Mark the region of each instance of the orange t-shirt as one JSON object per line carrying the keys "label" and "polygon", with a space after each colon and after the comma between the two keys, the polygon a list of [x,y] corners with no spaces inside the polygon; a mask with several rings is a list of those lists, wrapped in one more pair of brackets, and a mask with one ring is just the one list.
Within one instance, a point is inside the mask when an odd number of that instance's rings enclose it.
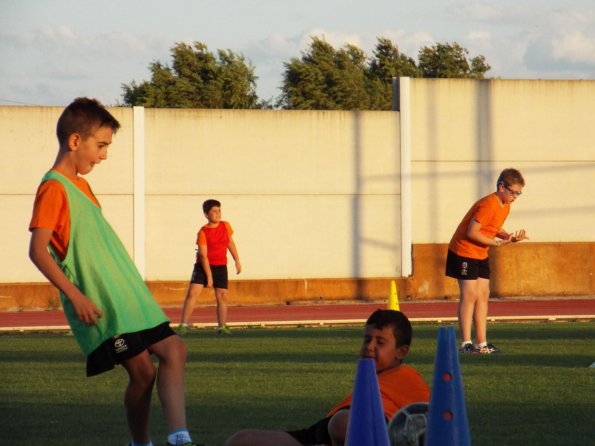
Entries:
{"label": "orange t-shirt", "polygon": [[[70,212],[65,189],[59,181],[50,179],[41,184],[38,188],[34,204],[33,212],[29,227],[29,231],[40,228],[52,229],[51,244],[60,258],[63,260],[67,252],[70,234]],[[74,178],[69,176],[67,178],[91,200],[96,206],[101,207],[93,193],[87,181],[79,176]]]}
{"label": "orange t-shirt", "polygon": [[[403,407],[409,404],[417,402],[429,402],[430,396],[430,388],[421,375],[415,368],[405,365],[400,365],[399,367],[381,372],[377,376],[385,416],[387,420],[390,420],[394,414]],[[337,411],[350,407],[352,402],[352,391],[344,399],[331,409],[327,417],[334,415]]]}
{"label": "orange t-shirt", "polygon": [[500,232],[510,210],[510,203],[503,204],[495,192],[476,202],[467,213],[458,226],[449,244],[449,250],[460,256],[476,259],[484,259],[488,257],[488,246],[471,240],[466,235],[468,227],[473,218],[481,224],[480,232],[492,239]]}

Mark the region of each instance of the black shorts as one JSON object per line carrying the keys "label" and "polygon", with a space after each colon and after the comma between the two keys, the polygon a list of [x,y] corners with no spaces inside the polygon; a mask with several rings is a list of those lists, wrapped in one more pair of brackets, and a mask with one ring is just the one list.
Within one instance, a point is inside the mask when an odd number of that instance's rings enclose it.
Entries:
{"label": "black shorts", "polygon": [[[213,278],[213,288],[228,289],[228,274],[227,265],[210,265],[211,270]],[[194,266],[194,268],[190,282],[207,286],[207,279],[206,274],[201,264],[198,261]]]}
{"label": "black shorts", "polygon": [[287,433],[297,440],[301,444],[307,446],[325,444],[330,444],[331,440],[328,431],[328,425],[330,420],[330,416],[319,421],[308,428],[300,430],[291,431],[287,431]]}
{"label": "black shorts", "polygon": [[167,321],[155,327],[137,332],[118,335],[105,341],[87,357],[87,361],[86,372],[87,376],[94,376],[110,370],[114,368],[116,364],[120,364],[136,356],[141,353],[152,345],[170,336],[175,334]]}
{"label": "black shorts", "polygon": [[460,256],[449,250],[447,255],[446,266],[446,276],[461,280],[476,280],[479,278],[490,279],[490,267],[488,258],[482,259],[476,259]]}

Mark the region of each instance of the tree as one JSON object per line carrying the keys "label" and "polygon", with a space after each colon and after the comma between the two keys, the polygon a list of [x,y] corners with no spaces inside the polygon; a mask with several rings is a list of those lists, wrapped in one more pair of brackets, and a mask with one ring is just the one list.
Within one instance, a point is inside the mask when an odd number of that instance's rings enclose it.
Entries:
{"label": "tree", "polygon": [[362,50],[352,45],[348,45],[337,51],[325,41],[317,37],[313,37],[308,51],[302,54],[301,59],[292,58],[289,63],[285,63],[285,72],[283,78],[282,93],[277,102],[278,106],[287,109],[309,109],[346,110],[363,109],[367,107],[367,100],[366,85],[364,73],[366,57]]}
{"label": "tree", "polygon": [[380,37],[373,52],[374,56],[369,65],[369,71],[371,75],[385,82],[392,81],[392,77],[421,77],[421,72],[417,67],[413,59],[402,53],[400,53],[398,47],[392,43],[389,39]]}
{"label": "tree", "polygon": [[370,58],[360,49],[352,45],[345,45],[342,49],[336,50],[321,38],[313,37],[309,48],[302,54],[301,58],[292,58],[285,66],[281,95],[276,105],[286,109],[365,110],[390,110],[392,103],[392,78],[397,77],[438,77],[483,79],[490,67],[482,55],[467,61],[468,51],[457,44],[441,43],[420,49],[418,64],[411,58],[404,54],[388,39],[380,37]]}
{"label": "tree", "polygon": [[368,89],[370,109],[375,110],[390,110],[392,105],[392,81],[393,77],[421,77],[421,72],[417,67],[414,60],[406,55],[399,52],[398,47],[388,39],[380,37],[373,52],[374,56],[371,60],[367,69]]}
{"label": "tree", "polygon": [[468,51],[456,43],[437,43],[430,47],[424,47],[419,51],[418,60],[418,67],[421,71],[424,78],[460,78],[483,79],[486,72],[492,68],[485,61],[485,56],[478,56],[472,59],[470,64],[467,59]]}
{"label": "tree", "polygon": [[129,105],[151,107],[184,108],[209,108],[244,109],[265,108],[269,104],[259,101],[255,91],[257,77],[254,74],[254,67],[241,56],[230,50],[217,50],[217,57],[209,51],[206,45],[198,42],[192,44],[178,43],[171,49],[172,67],[167,66],[157,61],[150,64],[151,80],[138,83],[122,84],[124,102]]}

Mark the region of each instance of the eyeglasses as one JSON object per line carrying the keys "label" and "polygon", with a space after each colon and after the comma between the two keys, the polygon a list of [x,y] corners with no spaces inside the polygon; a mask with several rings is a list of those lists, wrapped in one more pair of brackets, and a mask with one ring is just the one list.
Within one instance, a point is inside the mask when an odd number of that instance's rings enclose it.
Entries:
{"label": "eyeglasses", "polygon": [[521,191],[516,191],[512,190],[509,186],[504,183],[501,183],[506,190],[507,190],[510,195],[517,197],[523,194],[522,193]]}

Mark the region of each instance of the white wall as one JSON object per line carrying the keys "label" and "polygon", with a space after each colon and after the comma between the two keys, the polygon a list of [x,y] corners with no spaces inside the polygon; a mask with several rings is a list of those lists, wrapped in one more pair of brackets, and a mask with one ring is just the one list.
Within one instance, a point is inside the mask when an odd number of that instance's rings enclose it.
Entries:
{"label": "white wall", "polygon": [[398,114],[390,112],[380,113],[193,110],[146,110],[147,142],[147,277],[154,280],[187,279],[192,271],[196,233],[205,222],[201,207],[204,199],[215,198],[222,202],[223,218],[231,221],[244,270],[241,278],[364,277],[400,275],[399,185]]}
{"label": "white wall", "polygon": [[[134,175],[145,175],[145,275],[148,280],[187,280],[193,266],[196,232],[205,221],[200,205],[207,197],[222,200],[224,217],[232,223],[244,270],[241,277],[245,279],[400,276],[400,242],[399,149],[398,114],[393,112],[305,112],[194,110],[144,110],[145,147],[133,147],[133,114],[131,109],[117,108],[111,110],[122,125],[110,149],[108,160],[95,168],[88,178],[103,207],[104,212],[121,237],[130,253],[144,251],[134,247],[135,218],[134,209]],[[2,156],[15,161],[11,164],[26,166],[21,173],[5,164],[6,175],[0,178],[0,195],[5,233],[16,234],[7,241],[7,256],[0,261],[0,282],[45,281],[27,259],[29,234],[27,230],[35,191],[43,174],[52,164],[56,153],[55,124],[61,110],[54,108],[1,107],[1,129],[10,136],[6,147],[15,148]],[[134,172],[134,156],[145,156],[145,172]],[[35,138],[29,135],[31,121],[37,123]]]}
{"label": "white wall", "polygon": [[580,242],[595,241],[595,232],[592,225],[595,215],[595,124],[595,81],[528,81],[494,80],[488,81],[415,79],[411,81],[412,134],[413,202],[413,233],[414,243],[447,243],[460,220],[474,201],[495,190],[495,182],[501,170],[508,167],[519,168],[527,181],[523,194],[514,204],[505,226],[508,231],[526,227],[532,242]]}
{"label": "white wall", "polygon": [[[223,216],[232,222],[244,269],[243,279],[387,277],[401,276],[400,130],[398,112],[258,111],[226,110],[144,110],[145,147],[133,147],[133,109],[115,108],[111,110],[122,125],[110,149],[108,161],[98,166],[88,177],[107,215],[129,251],[143,253],[147,280],[187,280],[192,269],[196,231],[205,222],[200,206],[206,198],[217,198],[223,202]],[[595,192],[595,81],[491,81],[410,79],[413,243],[447,243],[459,220],[475,200],[494,190],[496,177],[503,168],[512,166],[522,170],[527,182],[523,196],[514,204],[506,229],[526,228],[533,242],[594,242]],[[53,164],[57,149],[54,126],[62,109],[51,107],[0,107],[1,156],[0,173],[0,231],[5,234],[0,262],[0,283],[46,281],[28,261],[28,227],[35,191],[44,172]],[[134,216],[134,175],[145,175],[145,225]],[[145,246],[134,246],[135,225],[145,230]],[[134,157],[145,155],[144,172],[134,171]]]}

